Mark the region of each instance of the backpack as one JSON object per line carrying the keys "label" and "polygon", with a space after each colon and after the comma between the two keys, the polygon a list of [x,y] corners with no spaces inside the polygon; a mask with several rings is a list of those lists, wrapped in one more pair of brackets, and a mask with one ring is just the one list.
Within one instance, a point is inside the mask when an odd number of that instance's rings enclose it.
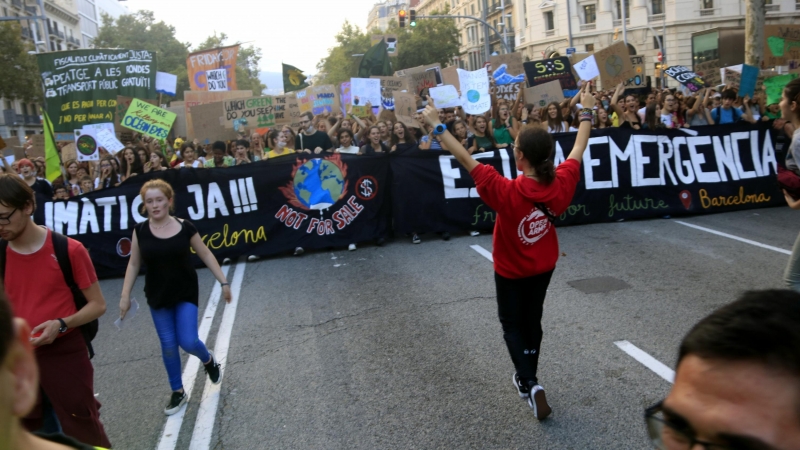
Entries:
{"label": "backpack", "polygon": [[[82,309],[88,302],[86,298],[75,282],[71,264],[68,252],[68,238],[60,233],[51,232],[52,238],[52,242],[57,260],[67,285],[72,293],[75,305],[78,310]],[[96,319],[79,327],[87,346],[89,353],[89,358],[92,359],[95,354],[91,343],[98,331],[100,322]],[[5,273],[6,252],[8,245],[8,241],[0,240],[0,279],[4,279]]]}
{"label": "backpack", "polygon": [[[733,123],[737,122],[741,119],[742,113],[738,108],[732,107]],[[714,109],[714,111],[716,114],[715,124],[719,125],[721,123],[719,123],[721,119],[721,106],[719,106]]]}

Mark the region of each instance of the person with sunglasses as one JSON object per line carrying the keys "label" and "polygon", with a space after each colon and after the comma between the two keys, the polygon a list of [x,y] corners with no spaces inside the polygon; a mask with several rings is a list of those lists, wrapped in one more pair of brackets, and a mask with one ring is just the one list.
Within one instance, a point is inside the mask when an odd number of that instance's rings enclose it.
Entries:
{"label": "person with sunglasses", "polygon": [[695,325],[684,338],[680,346],[674,384],[667,398],[645,410],[645,419],[649,435],[655,448],[666,450],[704,449],[709,450],[800,450],[800,293],[788,290],[747,291],[738,300],[715,311]]}

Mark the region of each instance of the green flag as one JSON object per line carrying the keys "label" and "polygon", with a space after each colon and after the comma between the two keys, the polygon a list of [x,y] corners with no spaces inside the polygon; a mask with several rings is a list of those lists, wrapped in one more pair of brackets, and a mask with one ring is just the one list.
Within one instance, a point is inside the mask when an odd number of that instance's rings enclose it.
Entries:
{"label": "green flag", "polygon": [[45,154],[46,176],[47,180],[51,182],[62,175],[60,158],[57,149],[52,123],[46,111],[43,111],[44,121],[45,149]]}
{"label": "green flag", "polygon": [[391,76],[393,71],[387,49],[388,47],[384,38],[381,41],[369,49],[364,55],[359,66],[358,75],[359,78],[368,78],[371,76]]}
{"label": "green flag", "polygon": [[286,93],[303,89],[310,86],[306,82],[306,77],[301,70],[291,65],[282,64],[283,76],[284,92]]}

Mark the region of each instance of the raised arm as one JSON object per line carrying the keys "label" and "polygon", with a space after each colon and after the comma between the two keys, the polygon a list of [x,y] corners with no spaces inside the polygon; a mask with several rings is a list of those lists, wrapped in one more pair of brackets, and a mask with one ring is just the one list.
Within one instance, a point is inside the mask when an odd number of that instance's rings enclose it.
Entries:
{"label": "raised arm", "polygon": [[[479,164],[456,138],[445,129],[444,133],[439,136],[443,145],[462,165],[466,169],[470,172]],[[438,110],[433,105],[427,105],[423,113],[425,119],[432,128],[441,124],[438,114]]]}
{"label": "raised arm", "polygon": [[619,119],[621,124],[624,119],[623,113],[618,106],[618,99],[622,92],[623,83],[617,84],[617,86],[614,94],[609,105],[612,110],[616,113]]}
{"label": "raised arm", "polygon": [[342,114],[340,113],[338,114],[337,115],[337,121],[335,125],[329,130],[328,134],[331,139],[335,139],[336,138],[336,134],[338,131],[342,122],[343,118]]}
{"label": "raised arm", "polygon": [[595,104],[595,99],[591,93],[589,82],[580,89],[581,99],[581,103],[583,108],[579,113],[580,119],[580,123],[574,146],[567,159],[573,159],[581,161],[589,139],[592,127],[592,109]]}
{"label": "raised arm", "polygon": [[758,122],[754,119],[750,106],[750,99],[749,95],[743,98],[742,107],[743,111],[743,115],[741,119],[749,123],[754,124]]}

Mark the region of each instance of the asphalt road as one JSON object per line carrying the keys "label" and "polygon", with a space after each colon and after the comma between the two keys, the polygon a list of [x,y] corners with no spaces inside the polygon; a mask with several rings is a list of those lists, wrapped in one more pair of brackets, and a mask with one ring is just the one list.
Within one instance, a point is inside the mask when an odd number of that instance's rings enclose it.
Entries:
{"label": "asphalt road", "polygon": [[[234,449],[434,449],[497,448],[564,449],[650,449],[643,421],[644,408],[666,396],[671,384],[614,345],[624,339],[673,369],[680,339],[696,321],[746,290],[781,287],[787,254],[683,225],[689,223],[790,251],[797,234],[797,214],[785,207],[704,216],[625,222],[558,228],[562,254],[545,302],[544,335],[539,377],[555,413],[547,420],[539,423],[511,385],[512,369],[497,317],[492,265],[473,245],[491,251],[491,235],[455,236],[447,243],[435,235],[423,235],[419,246],[402,237],[382,247],[364,246],[355,252],[339,251],[266,259],[245,264],[233,325],[222,325],[224,305],[218,307],[206,342],[211,349],[229,330],[230,340],[217,408],[198,414],[206,382],[204,372],[183,378],[196,383],[182,423],[164,439],[166,418],[162,412],[170,393],[156,335],[139,280],[133,291],[143,306],[129,328],[120,332],[113,327],[122,279],[100,282],[109,307],[95,342],[95,384],[106,429],[116,449],[153,449],[177,436],[177,444],[166,448],[197,448]],[[215,281],[207,270],[200,270],[201,320]],[[233,278],[236,262],[229,269],[228,280]],[[586,294],[585,290],[615,290]],[[204,429],[209,439],[201,443]]]}

